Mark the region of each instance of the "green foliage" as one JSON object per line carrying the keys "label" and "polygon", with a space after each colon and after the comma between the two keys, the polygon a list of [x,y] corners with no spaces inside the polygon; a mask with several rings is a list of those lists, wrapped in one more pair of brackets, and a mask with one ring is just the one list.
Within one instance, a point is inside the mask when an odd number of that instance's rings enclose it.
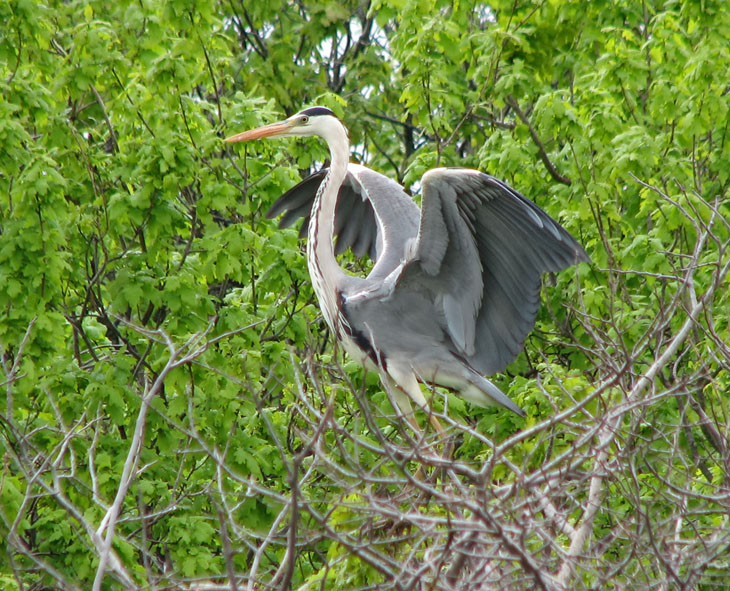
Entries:
{"label": "green foliage", "polygon": [[[0,588],[117,589],[159,589],[238,574],[238,582],[306,589],[403,588],[414,571],[443,586],[459,546],[467,516],[484,526],[481,548],[520,529],[519,544],[495,548],[494,576],[518,589],[537,586],[524,564],[559,578],[575,531],[587,523],[589,543],[575,553],[573,588],[660,584],[710,589],[726,575],[727,506],[730,363],[728,358],[730,125],[726,64],[730,62],[730,11],[724,2],[525,2],[455,3],[442,0],[290,3],[79,0],[47,3],[13,0],[0,4],[0,319],[2,472],[0,476]],[[526,420],[435,393],[434,408],[453,417],[455,473],[439,473],[432,441],[418,441],[397,421],[377,379],[335,353],[316,307],[297,229],[280,230],[262,215],[280,194],[328,158],[318,141],[259,142],[231,150],[220,138],[314,104],[331,106],[349,127],[354,158],[416,189],[422,172],[434,166],[473,166],[500,177],[548,211],[582,242],[594,262],[547,279],[537,325],[520,357],[495,382],[527,411]],[[586,517],[595,475],[603,493],[593,522]],[[110,518],[115,525],[104,572],[98,569]],[[415,472],[421,464],[434,488],[425,490]],[[547,497],[570,527],[550,517]]]}

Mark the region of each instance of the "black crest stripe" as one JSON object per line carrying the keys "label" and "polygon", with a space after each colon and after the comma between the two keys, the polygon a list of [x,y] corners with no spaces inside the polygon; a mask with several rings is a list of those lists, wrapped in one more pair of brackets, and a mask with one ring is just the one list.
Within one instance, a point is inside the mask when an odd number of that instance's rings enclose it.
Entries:
{"label": "black crest stripe", "polygon": [[318,116],[329,115],[334,117],[335,115],[331,110],[325,107],[316,106],[302,110],[300,113],[309,116]]}

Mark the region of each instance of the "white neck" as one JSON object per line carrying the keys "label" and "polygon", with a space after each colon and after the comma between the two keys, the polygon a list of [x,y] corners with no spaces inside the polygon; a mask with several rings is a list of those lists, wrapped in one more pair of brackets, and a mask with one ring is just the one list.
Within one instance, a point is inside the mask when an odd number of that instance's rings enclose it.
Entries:
{"label": "white neck", "polygon": [[349,143],[346,130],[337,119],[328,116],[316,133],[326,140],[329,148],[331,161],[328,173],[320,186],[315,198],[309,223],[309,236],[307,244],[308,265],[315,292],[326,320],[332,330],[336,332],[335,321],[337,306],[336,296],[348,276],[341,268],[335,258],[333,242],[335,209],[339,190],[346,176],[349,159]]}

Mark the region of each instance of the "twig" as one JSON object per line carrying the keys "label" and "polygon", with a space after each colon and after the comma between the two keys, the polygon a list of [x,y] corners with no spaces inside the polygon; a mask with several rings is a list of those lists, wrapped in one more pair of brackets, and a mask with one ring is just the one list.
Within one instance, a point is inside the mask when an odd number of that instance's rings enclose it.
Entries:
{"label": "twig", "polygon": [[6,352],[4,347],[0,348],[0,357],[6,377],[5,383],[1,384],[6,386],[6,417],[9,424],[13,424],[13,384],[18,377],[18,372],[25,348],[29,339],[33,328],[38,318],[36,316],[31,319],[16,352],[13,363],[9,370],[6,367],[5,354]]}
{"label": "twig", "polygon": [[[175,368],[190,362],[206,350],[210,343],[199,345],[200,341],[205,338],[214,326],[214,320],[208,326],[206,330],[190,337],[182,347],[176,348],[168,335],[162,330],[148,331],[140,327],[135,328],[143,334],[156,334],[166,343],[169,353],[169,358],[165,366],[157,376],[153,384],[147,388],[142,398],[133,434],[114,501],[99,524],[96,534],[100,536],[106,532],[103,544],[100,549],[99,563],[93,586],[93,591],[100,591],[107,563],[109,559],[117,520],[121,510],[122,503],[135,476],[145,432],[147,412],[153,399],[160,391],[168,374]],[[180,357],[185,350],[190,351],[186,356]]]}
{"label": "twig", "polygon": [[[605,467],[609,449],[618,432],[618,426],[629,407],[625,407],[625,411],[616,413],[605,421],[598,436],[599,442],[598,448],[599,453],[595,463],[595,468],[590,481],[588,500],[581,525],[577,528],[556,579],[563,585],[567,586],[574,568],[574,561],[582,549],[590,533],[595,515],[600,505],[599,501],[603,482],[608,472]],[[644,374],[640,375],[626,397],[628,403],[634,403],[647,388],[651,386],[659,374],[676,354],[694,326],[696,326],[698,317],[713,296],[716,288],[724,279],[730,268],[730,260],[718,272],[717,280],[707,289],[702,297],[694,300],[692,307],[680,329],[669,342],[662,353],[657,357]],[[683,282],[685,286],[691,286],[697,262],[706,243],[712,221],[698,235],[691,262],[688,266]]]}
{"label": "twig", "polygon": [[539,156],[549,173],[556,181],[569,186],[571,185],[571,180],[559,173],[549,158],[545,148],[536,131],[525,114],[521,109],[512,95],[508,95],[506,99],[507,104],[513,109],[522,122],[526,125],[533,140],[538,149]]}

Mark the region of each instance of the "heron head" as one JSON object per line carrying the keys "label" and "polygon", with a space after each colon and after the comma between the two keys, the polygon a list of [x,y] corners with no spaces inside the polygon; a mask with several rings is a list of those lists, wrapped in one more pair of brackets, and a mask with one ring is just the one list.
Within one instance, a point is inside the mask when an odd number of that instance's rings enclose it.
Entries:
{"label": "heron head", "polygon": [[326,137],[330,129],[334,126],[342,128],[342,125],[332,111],[325,107],[309,107],[282,121],[263,126],[228,137],[223,141],[230,143],[265,138],[304,136],[317,135],[321,137]]}

